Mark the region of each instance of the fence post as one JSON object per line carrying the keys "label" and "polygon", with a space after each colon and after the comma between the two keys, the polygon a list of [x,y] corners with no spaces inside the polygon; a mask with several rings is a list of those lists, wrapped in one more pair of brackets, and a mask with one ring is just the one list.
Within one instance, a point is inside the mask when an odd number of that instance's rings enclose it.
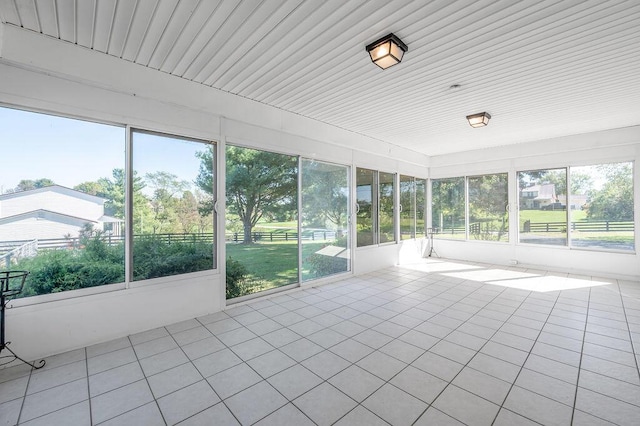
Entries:
{"label": "fence post", "polygon": [[273,242],[273,232],[274,231],[270,232],[270,241]]}
{"label": "fence post", "polygon": [[285,241],[288,241],[288,234],[289,233],[285,232]]}

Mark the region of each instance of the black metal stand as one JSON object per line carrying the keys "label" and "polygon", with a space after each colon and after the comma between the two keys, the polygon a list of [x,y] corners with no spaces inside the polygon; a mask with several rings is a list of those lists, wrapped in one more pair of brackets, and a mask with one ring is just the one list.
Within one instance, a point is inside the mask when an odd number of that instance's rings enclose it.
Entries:
{"label": "black metal stand", "polygon": [[437,253],[434,248],[434,241],[433,237],[435,232],[437,232],[437,228],[427,228],[427,235],[429,243],[429,252],[427,256],[428,257],[432,257],[432,255],[439,257]]}
{"label": "black metal stand", "polygon": [[11,355],[0,356],[0,367],[18,360],[30,366],[35,369],[39,369],[45,366],[45,360],[30,363],[19,356],[8,347],[11,342],[5,342],[5,314],[6,306],[11,298],[21,293],[27,276],[30,273],[26,271],[2,271],[0,274],[0,354],[3,350],[7,350]]}

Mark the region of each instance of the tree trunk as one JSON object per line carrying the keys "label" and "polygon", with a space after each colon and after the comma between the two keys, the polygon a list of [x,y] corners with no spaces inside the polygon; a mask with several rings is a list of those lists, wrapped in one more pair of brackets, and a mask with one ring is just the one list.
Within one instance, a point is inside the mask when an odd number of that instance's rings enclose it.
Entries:
{"label": "tree trunk", "polygon": [[243,222],[244,234],[243,239],[243,243],[248,244],[252,243],[253,242],[252,237],[252,228],[253,228],[250,220],[244,220]]}

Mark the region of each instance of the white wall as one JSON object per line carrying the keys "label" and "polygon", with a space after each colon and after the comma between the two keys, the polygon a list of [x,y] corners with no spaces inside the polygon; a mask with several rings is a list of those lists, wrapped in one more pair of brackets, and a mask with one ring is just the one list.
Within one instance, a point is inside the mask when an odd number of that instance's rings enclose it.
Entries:
{"label": "white wall", "polygon": [[44,209],[63,214],[90,220],[95,221],[101,217],[104,213],[104,208],[102,203],[98,203],[60,193],[53,190],[51,191],[32,191],[21,193],[17,196],[6,198],[0,202],[2,206],[0,213],[0,218],[15,215],[40,209]]}
{"label": "white wall", "polygon": [[18,220],[0,225],[0,241],[18,241],[40,239],[62,239],[67,235],[71,235],[72,239],[78,237],[78,233],[81,228],[86,222],[69,218],[64,222],[57,220],[51,220],[45,212],[42,218],[38,217],[31,217]]}
{"label": "white wall", "polygon": [[[11,106],[192,137],[242,145],[250,147],[278,151],[351,166],[374,167],[387,171],[427,177],[427,156],[327,125],[105,55],[11,26],[0,25],[0,103]],[[127,289],[124,284],[109,286],[110,292],[96,288],[16,300],[7,314],[7,336],[13,341],[12,348],[27,359],[34,359],[217,311],[224,308],[224,261],[216,272],[190,274],[183,277],[167,277],[147,283],[134,283]],[[389,245],[354,251],[354,272],[359,273],[397,264],[400,245]],[[225,259],[224,241],[219,241],[219,259]],[[224,176],[220,177],[218,190],[224,189]],[[224,217],[219,217],[219,230],[224,226]],[[221,198],[219,210],[224,211],[224,198]]]}
{"label": "white wall", "polygon": [[[634,188],[636,235],[635,243],[636,251],[640,250],[640,233],[638,227],[640,212],[640,126],[619,129],[552,139],[517,145],[472,151],[456,154],[431,157],[430,178],[470,176],[488,173],[508,172],[510,180],[510,224],[518,224],[516,172],[536,169],[634,161]],[[549,246],[539,246],[528,244],[517,244],[517,226],[510,226],[509,243],[443,240],[436,240],[435,247],[438,254],[442,257],[508,265],[515,261],[522,265],[542,269],[636,280],[640,279],[640,256],[636,253],[605,252]]]}

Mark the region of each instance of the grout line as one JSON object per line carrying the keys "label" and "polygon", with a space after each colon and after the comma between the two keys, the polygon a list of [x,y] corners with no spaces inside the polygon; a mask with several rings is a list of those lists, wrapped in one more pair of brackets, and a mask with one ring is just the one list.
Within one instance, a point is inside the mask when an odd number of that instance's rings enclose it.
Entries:
{"label": "grout line", "polygon": [[91,391],[90,387],[89,374],[88,358],[87,353],[87,349],[85,346],[84,350],[85,354],[85,363],[86,373],[88,400],[89,409],[90,423],[92,425],[94,424],[93,419],[93,415]]}
{"label": "grout line", "polygon": [[578,375],[576,379],[576,386],[573,403],[570,424],[573,424],[576,408],[580,379],[580,373],[582,370],[582,362],[584,354],[584,348],[587,330],[587,325],[589,317],[589,309],[591,301],[591,287],[589,287],[589,297],[587,301],[587,312],[585,320],[585,327],[583,335],[582,348],[580,355],[580,360],[578,366]]}
{"label": "grout line", "polygon": [[29,386],[34,369],[35,368],[31,368],[29,372],[29,377],[27,381],[27,385],[25,386],[24,395],[23,395],[19,413],[16,422],[16,424],[20,424],[20,420],[22,416],[25,402],[28,394],[27,394]]}
{"label": "grout line", "polygon": [[631,328],[629,325],[623,294],[618,280],[616,280],[619,295],[621,300],[622,308],[627,326],[627,330],[629,334],[629,342],[630,342],[633,355],[636,365],[636,369],[638,372],[638,377],[640,380],[640,366],[638,362],[638,355],[640,355],[636,353],[632,334],[631,333]]}
{"label": "grout line", "polygon": [[[127,337],[131,343],[131,347],[133,351],[141,371],[150,393],[163,420],[166,426],[167,421],[158,403],[158,401],[153,393],[146,374],[140,363],[140,360],[137,353],[133,347],[133,343],[130,338],[130,335]],[[136,409],[147,404],[140,405],[140,406],[133,409]],[[121,413],[117,416],[124,414],[125,413]],[[169,332],[165,328],[165,331]]]}

